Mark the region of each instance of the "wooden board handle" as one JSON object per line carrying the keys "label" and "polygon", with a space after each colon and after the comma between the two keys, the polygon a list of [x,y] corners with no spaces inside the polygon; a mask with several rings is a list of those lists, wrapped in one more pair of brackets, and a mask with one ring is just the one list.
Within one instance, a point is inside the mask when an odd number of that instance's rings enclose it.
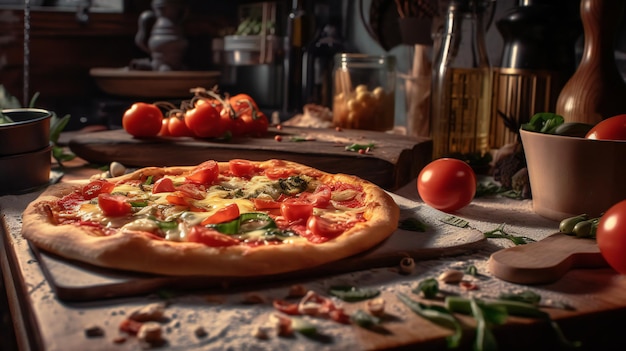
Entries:
{"label": "wooden board handle", "polygon": [[595,240],[578,238],[560,233],[556,233],[540,241],[504,249],[492,254],[488,262],[488,268],[493,275],[503,280],[521,284],[545,284],[553,282],[559,279],[571,269],[580,268],[593,268],[606,267],[607,265],[598,248]]}

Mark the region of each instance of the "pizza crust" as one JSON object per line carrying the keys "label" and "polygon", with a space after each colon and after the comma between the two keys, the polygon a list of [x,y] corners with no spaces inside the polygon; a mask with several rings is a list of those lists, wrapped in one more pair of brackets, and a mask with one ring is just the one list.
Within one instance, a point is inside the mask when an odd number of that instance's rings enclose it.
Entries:
{"label": "pizza crust", "polygon": [[[321,176],[322,182],[337,181],[361,185],[365,193],[367,206],[365,213],[366,222],[360,222],[336,238],[320,244],[314,244],[304,241],[291,244],[256,246],[239,245],[220,248],[209,247],[200,243],[157,240],[141,232],[119,233],[108,236],[98,236],[91,234],[91,228],[70,224],[54,225],[48,204],[79,188],[80,184],[57,184],[50,187],[37,199],[28,205],[23,214],[22,235],[38,247],[66,258],[80,261],[103,267],[149,273],[177,276],[220,276],[239,277],[277,274],[308,269],[364,252],[382,242],[396,230],[400,210],[391,197],[379,187],[357,177],[343,174],[332,175],[309,167],[291,162],[272,160],[258,163],[264,167],[274,166],[278,163],[296,168],[304,173],[314,173]],[[143,172],[155,174],[164,172],[182,174],[194,167],[175,167],[161,168],[152,167],[141,169],[116,179],[135,179]]]}

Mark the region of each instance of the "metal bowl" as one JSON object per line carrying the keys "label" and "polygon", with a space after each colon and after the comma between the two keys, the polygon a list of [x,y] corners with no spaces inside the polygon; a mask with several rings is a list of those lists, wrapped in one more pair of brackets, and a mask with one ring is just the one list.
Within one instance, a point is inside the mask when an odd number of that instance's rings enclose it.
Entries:
{"label": "metal bowl", "polygon": [[50,131],[50,124],[52,113],[46,110],[33,108],[3,109],[2,113],[10,118],[14,122],[0,124],[0,157],[13,155],[17,155],[41,150],[49,146],[50,141],[49,137]]}
{"label": "metal bowl", "polygon": [[24,193],[35,189],[49,183],[50,179],[51,165],[51,151],[52,147],[49,142],[47,146],[42,149],[30,152],[14,155],[0,157],[0,195]]}

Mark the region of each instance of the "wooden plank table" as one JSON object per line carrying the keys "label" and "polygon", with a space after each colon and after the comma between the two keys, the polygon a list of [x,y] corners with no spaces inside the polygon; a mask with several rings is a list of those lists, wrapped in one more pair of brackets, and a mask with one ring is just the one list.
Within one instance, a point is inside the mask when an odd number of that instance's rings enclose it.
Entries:
{"label": "wooden plank table", "polygon": [[[416,315],[398,300],[397,293],[405,293],[418,302],[434,303],[410,292],[421,280],[434,277],[451,268],[461,269],[470,265],[475,266],[480,274],[478,278],[466,276],[465,280],[476,285],[478,290],[466,291],[459,285],[444,284],[440,287],[446,292],[479,298],[497,297],[501,292],[517,292],[531,290],[541,295],[545,304],[565,303],[575,309],[545,308],[559,324],[569,339],[582,341],[586,349],[623,349],[626,343],[620,331],[626,321],[626,276],[620,276],[608,268],[578,268],[567,273],[555,282],[533,286],[509,283],[494,277],[487,269],[490,254],[511,246],[509,241],[502,239],[483,240],[469,251],[417,260],[416,270],[409,274],[400,274],[395,266],[374,268],[313,277],[306,276],[278,281],[257,282],[234,287],[204,288],[190,290],[160,289],[135,295],[80,301],[67,301],[59,299],[41,264],[19,233],[19,215],[24,203],[35,198],[36,193],[17,196],[0,197],[0,205],[4,226],[2,233],[0,260],[20,348],[26,350],[132,350],[140,348],[137,340],[131,337],[122,340],[118,327],[121,321],[135,310],[157,301],[167,301],[166,320],[162,322],[166,343],[160,350],[294,350],[365,350],[404,349],[445,350],[445,339],[451,332]],[[286,297],[291,286],[297,284],[320,293],[327,293],[330,286],[347,284],[378,289],[386,302],[386,312],[381,329],[371,330],[318,318],[309,320],[317,326],[319,336],[312,338],[297,334],[292,337],[278,337],[271,330],[268,341],[252,336],[257,327],[266,327],[273,312],[272,300]],[[508,232],[541,240],[554,232],[559,224],[542,218],[532,212],[531,202],[499,198],[479,198],[455,215],[469,221],[473,229],[484,232],[505,223]],[[495,328],[495,335],[501,350],[556,349],[546,322],[520,318],[509,318],[506,324]],[[441,214],[418,201],[414,187],[410,184],[397,191],[407,197],[406,204],[434,226]],[[460,349],[472,349],[474,320],[460,315],[468,330]],[[366,308],[366,302],[342,304],[349,313]],[[101,328],[105,335],[98,337],[86,337],[86,330],[93,325]],[[448,243],[463,239],[469,232],[461,231]],[[207,332],[206,337],[197,333],[200,327]]]}

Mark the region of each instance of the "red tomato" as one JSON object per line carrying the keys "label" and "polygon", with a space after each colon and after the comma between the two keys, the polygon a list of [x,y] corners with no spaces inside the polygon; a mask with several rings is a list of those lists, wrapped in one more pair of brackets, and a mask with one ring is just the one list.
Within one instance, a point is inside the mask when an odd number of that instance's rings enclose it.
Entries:
{"label": "red tomato", "polygon": [[219,166],[217,162],[213,160],[209,160],[204,162],[193,169],[189,175],[185,178],[189,181],[200,184],[212,184],[218,178],[219,174]]}
{"label": "red tomato", "polygon": [[301,221],[304,223],[313,213],[313,205],[311,202],[304,200],[304,201],[297,198],[289,198],[281,203],[281,213],[284,218],[290,223]]}
{"label": "red tomato", "polygon": [[476,191],[476,177],[474,172],[468,164],[460,160],[451,158],[442,158],[433,161],[424,167],[418,176],[417,181],[417,190],[422,200],[427,204],[432,207],[445,212],[452,212],[462,208],[469,204],[472,200]]}
{"label": "red tomato", "polygon": [[153,187],[152,189],[152,193],[172,192],[176,190],[173,183],[172,179],[163,177],[159,179],[155,182]]}
{"label": "red tomato", "polygon": [[83,197],[87,200],[94,198],[102,193],[110,193],[114,189],[115,185],[105,180],[100,179],[94,180],[82,187],[82,193]]}
{"label": "red tomato", "polygon": [[231,246],[239,244],[239,240],[237,239],[221,233],[214,229],[201,226],[193,226],[188,235],[187,240],[190,242],[194,242],[201,243],[208,246],[213,247],[224,247]]}
{"label": "red tomato", "polygon": [[170,136],[169,129],[169,122],[170,118],[163,118],[162,121],[162,125],[160,130],[158,134],[160,136]]}
{"label": "red tomato", "polygon": [[341,223],[336,223],[330,220],[316,215],[313,215],[308,218],[307,223],[307,229],[313,233],[316,236],[320,237],[322,241],[316,241],[319,242],[323,242],[329,240],[338,236],[346,230],[346,225]]}
{"label": "red tomato", "polygon": [[162,125],[163,115],[160,109],[156,105],[139,102],[133,104],[130,108],[126,110],[123,116],[122,121],[123,128],[130,134],[136,137],[150,137],[155,136],[160,132]]}
{"label": "red tomato", "polygon": [[626,140],[626,114],[621,114],[602,120],[597,124],[587,133],[586,138],[590,139],[613,140]]}
{"label": "red tomato", "polygon": [[192,109],[186,111],[184,120],[187,127],[196,137],[205,138],[215,138],[223,135],[226,131],[221,121],[220,113],[218,111],[211,103],[199,103]]}
{"label": "red tomato", "polygon": [[132,212],[132,208],[131,204],[127,202],[127,198],[122,195],[113,195],[105,193],[98,194],[98,205],[106,217],[118,217],[126,215]]}
{"label": "red tomato", "polygon": [[184,120],[184,118],[180,117],[172,116],[174,117],[169,117],[168,128],[169,136],[178,137],[190,137],[194,136],[190,129],[187,126]]}
{"label": "red tomato", "polygon": [[234,159],[229,161],[229,169],[235,176],[240,177],[249,177],[253,175],[256,171],[255,165],[251,162],[247,160],[238,159]]}
{"label": "red tomato", "polygon": [[267,199],[252,198],[251,200],[254,204],[255,209],[258,210],[279,209],[281,205],[281,202]]}
{"label": "red tomato", "polygon": [[621,274],[626,274],[626,199],[613,206],[603,214],[599,221],[596,233],[596,240],[601,253],[604,258],[611,267]]}
{"label": "red tomato", "polygon": [[265,174],[269,179],[274,180],[283,179],[287,178],[294,173],[293,170],[285,167],[273,167],[265,170]]}
{"label": "red tomato", "polygon": [[227,222],[231,221],[238,218],[240,214],[239,206],[233,203],[219,209],[213,214],[204,219],[201,223],[202,225],[215,224]]}

